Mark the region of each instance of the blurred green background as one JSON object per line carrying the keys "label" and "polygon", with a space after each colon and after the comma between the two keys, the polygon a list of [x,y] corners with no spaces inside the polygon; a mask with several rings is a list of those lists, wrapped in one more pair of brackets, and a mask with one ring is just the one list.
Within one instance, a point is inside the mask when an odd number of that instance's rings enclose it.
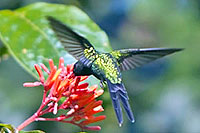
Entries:
{"label": "blurred green background", "polygon": [[[104,102],[105,113],[107,117],[105,121],[97,123],[102,126],[101,132],[113,132],[117,133],[124,132],[130,133],[135,132],[200,132],[200,89],[199,85],[200,73],[199,45],[200,39],[200,0],[103,0],[99,1],[89,0],[44,0],[43,2],[70,4],[76,5],[88,14],[108,35],[113,49],[144,47],[172,47],[185,48],[184,51],[169,56],[140,68],[131,71],[123,72],[123,80],[129,94],[131,105],[135,115],[136,121],[134,124],[130,123],[124,115],[125,122],[122,127],[118,127],[117,121],[110,101]],[[29,81],[35,81],[35,79],[30,75],[11,57],[3,56],[0,63],[0,121],[3,122],[13,124],[17,126],[35,112],[40,105],[42,93],[42,88],[23,88],[22,83]],[[40,129],[49,133],[60,132],[58,133],[71,132],[75,132],[80,131],[78,127],[68,124],[64,124],[53,122],[34,122],[25,129]],[[0,9],[15,9],[40,0],[0,0]],[[1,48],[0,55],[4,52]],[[4,45],[0,44],[0,48]]]}

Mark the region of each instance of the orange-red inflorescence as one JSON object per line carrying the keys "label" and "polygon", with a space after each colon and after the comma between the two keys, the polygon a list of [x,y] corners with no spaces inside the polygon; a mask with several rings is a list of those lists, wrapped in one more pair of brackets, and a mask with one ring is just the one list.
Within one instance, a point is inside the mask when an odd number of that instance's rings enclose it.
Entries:
{"label": "orange-red inflorescence", "polygon": [[[54,64],[52,59],[49,60],[50,70],[43,64],[37,65],[36,63],[35,68],[38,73],[40,81],[32,83],[24,83],[24,87],[32,87],[42,85],[44,88],[44,92],[42,104],[38,110],[34,115],[34,121],[38,120],[43,121],[57,121],[66,123],[70,123],[78,126],[83,129],[90,130],[99,130],[102,128],[99,126],[88,126],[88,124],[97,122],[105,119],[105,115],[97,116],[93,116],[96,114],[103,111],[102,102],[101,100],[96,100],[97,97],[103,94],[103,90],[97,90],[98,86],[94,85],[95,86],[88,87],[89,83],[85,83],[79,84],[87,78],[87,76],[74,76],[73,71],[73,65],[64,66],[64,59],[60,57],[58,69]],[[50,113],[56,114],[60,110],[67,110],[67,113],[61,115],[55,118],[47,118],[41,117],[43,114]],[[45,80],[42,69],[48,74],[48,78]],[[18,127],[18,131],[24,128],[23,125]]]}

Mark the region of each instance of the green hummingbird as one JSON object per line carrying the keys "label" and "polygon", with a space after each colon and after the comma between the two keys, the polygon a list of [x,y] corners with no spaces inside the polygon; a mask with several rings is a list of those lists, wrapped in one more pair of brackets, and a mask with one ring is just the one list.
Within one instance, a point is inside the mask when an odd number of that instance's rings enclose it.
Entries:
{"label": "green hummingbird", "polygon": [[47,17],[50,25],[67,52],[74,56],[78,61],[74,64],[74,68],[73,73],[74,71],[75,76],[80,76],[93,75],[101,81],[101,88],[107,84],[110,94],[112,101],[113,106],[120,126],[122,125],[123,121],[122,108],[121,110],[120,100],[122,104],[130,121],[133,122],[135,121],[130,105],[128,101],[129,99],[125,88],[122,82],[122,78],[121,71],[124,71],[136,68],[153,61],[164,56],[168,55],[183,49],[178,48],[146,48],[128,49],[116,50],[109,53],[101,53],[95,49],[91,43],[88,40],[72,30],[72,29],[58,20],[52,17]]}

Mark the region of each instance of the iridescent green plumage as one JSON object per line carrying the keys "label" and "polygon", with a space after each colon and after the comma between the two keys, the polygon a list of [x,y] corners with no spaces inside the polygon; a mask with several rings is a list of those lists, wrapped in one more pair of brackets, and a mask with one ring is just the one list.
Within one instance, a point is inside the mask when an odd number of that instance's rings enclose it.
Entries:
{"label": "iridescent green plumage", "polygon": [[120,125],[123,123],[122,110],[121,111],[120,100],[124,108],[130,121],[134,123],[134,117],[130,105],[129,105],[127,92],[122,82],[121,71],[132,69],[140,66],[167,55],[181,50],[181,49],[158,48],[138,49],[128,49],[112,51],[111,53],[101,53],[95,50],[95,49],[88,40],[79,35],[66,25],[55,19],[49,16],[48,19],[52,28],[55,32],[58,38],[61,42],[65,49],[71,54],[78,60],[74,66],[74,73],[76,76],[93,75],[100,80],[107,83],[112,101],[118,121]]}
{"label": "iridescent green plumage", "polygon": [[118,68],[118,64],[117,66],[116,60],[114,57],[113,59],[111,55],[107,53],[108,54],[99,54],[95,61],[93,62],[92,69],[97,72],[100,72],[103,77],[108,79],[114,84],[119,83],[121,83],[122,79],[121,78],[120,70]]}

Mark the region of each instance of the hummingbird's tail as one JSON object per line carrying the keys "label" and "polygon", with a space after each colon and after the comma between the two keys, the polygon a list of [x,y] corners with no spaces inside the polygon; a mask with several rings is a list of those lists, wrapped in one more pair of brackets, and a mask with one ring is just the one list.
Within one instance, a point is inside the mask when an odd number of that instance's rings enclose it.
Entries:
{"label": "hummingbird's tail", "polygon": [[120,99],[121,101],[123,106],[130,121],[133,122],[135,121],[134,118],[131,108],[128,101],[129,98],[128,97],[127,92],[123,84],[122,83],[120,84],[112,84],[108,79],[107,82],[110,94],[114,108],[119,124],[120,127],[123,122],[123,118],[122,111],[120,104]]}

